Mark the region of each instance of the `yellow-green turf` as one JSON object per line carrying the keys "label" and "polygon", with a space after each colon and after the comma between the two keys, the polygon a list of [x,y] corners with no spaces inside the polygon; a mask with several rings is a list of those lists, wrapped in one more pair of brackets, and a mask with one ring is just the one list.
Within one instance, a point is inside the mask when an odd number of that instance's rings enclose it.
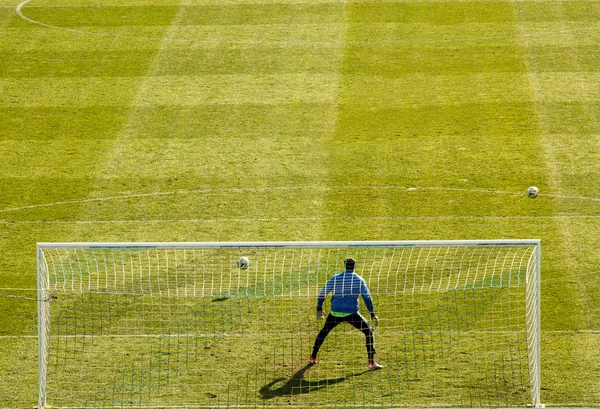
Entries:
{"label": "yellow-green turf", "polygon": [[[0,338],[0,407],[23,408],[36,406],[36,302],[19,297],[35,298],[35,243],[53,241],[225,241],[467,239],[538,238],[542,239],[542,400],[549,406],[600,406],[600,121],[600,2],[594,0],[528,1],[412,1],[272,0],[249,2],[233,0],[32,0],[20,8],[27,21],[15,12],[22,0],[0,0]],[[531,201],[523,194],[530,184],[540,187],[540,197]]]}

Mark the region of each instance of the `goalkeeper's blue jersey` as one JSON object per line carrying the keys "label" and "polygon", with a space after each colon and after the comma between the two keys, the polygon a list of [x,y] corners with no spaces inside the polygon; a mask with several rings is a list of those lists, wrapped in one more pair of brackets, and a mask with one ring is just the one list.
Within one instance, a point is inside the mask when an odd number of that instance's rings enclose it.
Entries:
{"label": "goalkeeper's blue jersey", "polygon": [[326,297],[328,293],[332,292],[331,311],[337,313],[358,313],[359,305],[358,297],[361,296],[364,301],[367,308],[371,314],[374,314],[374,307],[369,290],[364,279],[351,270],[334,275],[321,290],[318,297],[317,306],[317,310],[321,310]]}

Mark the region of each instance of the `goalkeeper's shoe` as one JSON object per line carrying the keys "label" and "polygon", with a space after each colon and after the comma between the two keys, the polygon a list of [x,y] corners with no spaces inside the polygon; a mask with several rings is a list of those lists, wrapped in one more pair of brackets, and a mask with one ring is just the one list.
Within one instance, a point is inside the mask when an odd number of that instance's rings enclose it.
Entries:
{"label": "goalkeeper's shoe", "polygon": [[368,363],[368,368],[373,370],[382,369],[383,367],[383,366],[373,361]]}
{"label": "goalkeeper's shoe", "polygon": [[316,360],[317,359],[311,356],[309,359],[309,364],[312,365],[316,364],[319,362]]}

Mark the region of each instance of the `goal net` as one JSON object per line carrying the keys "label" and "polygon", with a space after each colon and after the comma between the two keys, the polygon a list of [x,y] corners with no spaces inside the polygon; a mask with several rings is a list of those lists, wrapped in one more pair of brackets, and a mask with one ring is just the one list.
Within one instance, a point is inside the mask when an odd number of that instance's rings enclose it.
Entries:
{"label": "goal net", "polygon": [[[210,408],[269,407],[313,408],[480,407],[540,407],[540,309],[540,244],[538,240],[513,241],[313,242],[245,243],[38,243],[39,387],[39,408]],[[331,276],[344,271],[344,260],[350,256],[356,260],[355,272],[365,279],[381,325],[374,327],[375,359],[384,369],[368,370],[365,334],[344,322],[333,329],[321,346],[318,365],[307,364],[323,321],[315,319],[318,294]],[[373,323],[362,299],[359,312]],[[236,261],[247,256],[250,265],[241,269]],[[331,307],[331,293],[323,306],[327,314]]]}

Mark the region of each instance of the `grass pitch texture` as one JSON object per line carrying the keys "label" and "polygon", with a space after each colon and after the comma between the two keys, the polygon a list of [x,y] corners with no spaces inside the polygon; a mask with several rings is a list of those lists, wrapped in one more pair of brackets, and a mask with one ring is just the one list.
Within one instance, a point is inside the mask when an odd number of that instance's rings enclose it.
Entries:
{"label": "grass pitch texture", "polygon": [[[0,0],[0,327],[0,366],[0,407],[31,408],[37,403],[35,243],[77,241],[202,241],[472,239],[540,238],[543,244],[542,311],[542,402],[549,406],[600,407],[600,208],[599,83],[600,3],[596,1],[352,1],[72,0],[31,0],[20,8],[27,21],[15,12],[22,0]],[[536,200],[525,199],[525,188],[538,185],[541,194]]]}
{"label": "grass pitch texture", "polygon": [[[40,283],[44,300],[40,302],[44,351],[46,405],[53,407],[238,407],[257,406],[282,407],[396,407],[401,406],[522,407],[539,401],[539,343],[537,253],[534,245],[480,245],[459,245],[344,245],[209,247],[193,246],[189,248],[141,247],[41,248]],[[327,280],[343,268],[343,259],[351,256],[357,258],[358,272],[366,279],[383,323],[376,330],[377,359],[385,364],[385,370],[367,371],[364,334],[341,324],[326,341],[317,366],[307,365],[320,322],[315,322],[316,295]],[[238,269],[235,260],[246,255],[251,261],[249,270]]]}

